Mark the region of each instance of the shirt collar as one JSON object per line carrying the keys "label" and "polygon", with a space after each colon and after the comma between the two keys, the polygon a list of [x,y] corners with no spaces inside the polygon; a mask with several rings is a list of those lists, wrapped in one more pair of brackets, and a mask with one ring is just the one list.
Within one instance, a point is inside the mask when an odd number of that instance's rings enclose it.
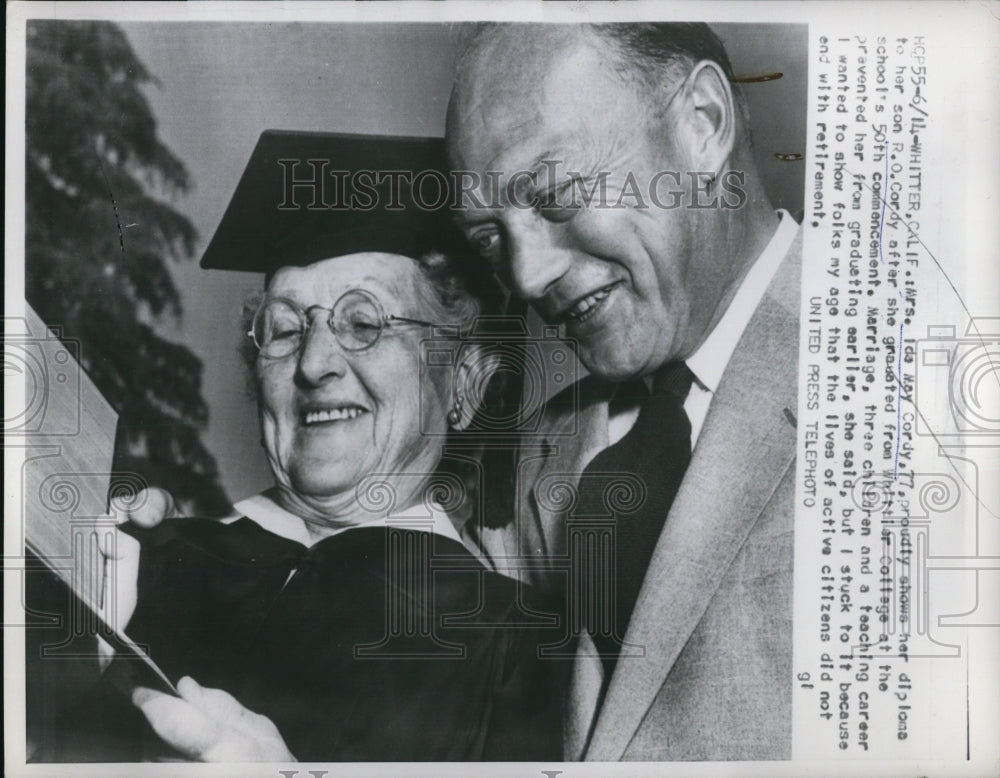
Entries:
{"label": "shirt collar", "polygon": [[[269,532],[309,547],[323,538],[315,538],[309,534],[305,521],[300,517],[286,510],[265,493],[259,493],[234,504],[236,514],[223,519],[223,523],[231,523],[244,516]],[[431,532],[462,543],[462,539],[448,515],[438,503],[432,503],[428,510],[420,505],[409,510],[382,517],[375,517],[371,522],[339,528],[328,534],[324,538],[362,527],[389,527]]]}
{"label": "shirt collar", "polygon": [[772,237],[746,275],[727,309],[712,331],[702,344],[685,362],[701,386],[711,392],[715,392],[733,352],[749,321],[764,295],[776,271],[792,244],[797,233],[798,225],[786,210],[780,208],[777,212],[780,221]]}

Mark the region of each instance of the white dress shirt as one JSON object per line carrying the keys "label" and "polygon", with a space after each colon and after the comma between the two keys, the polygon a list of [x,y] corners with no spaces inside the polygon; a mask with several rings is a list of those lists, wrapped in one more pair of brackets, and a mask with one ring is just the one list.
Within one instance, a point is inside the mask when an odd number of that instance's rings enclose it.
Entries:
{"label": "white dress shirt", "polygon": [[[779,224],[772,237],[746,275],[722,317],[700,347],[685,362],[695,377],[684,406],[692,428],[691,441],[693,449],[697,441],[712,399],[734,350],[753,314],[763,297],[777,269],[786,255],[797,234],[798,225],[787,211],[778,209]],[[634,424],[639,414],[639,403],[632,403],[620,408],[609,417],[609,446],[622,439]]]}

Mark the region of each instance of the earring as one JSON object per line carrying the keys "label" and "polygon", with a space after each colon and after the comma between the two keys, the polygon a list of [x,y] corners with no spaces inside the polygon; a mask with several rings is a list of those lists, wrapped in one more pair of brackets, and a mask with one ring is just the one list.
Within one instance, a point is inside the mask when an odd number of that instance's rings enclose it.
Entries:
{"label": "earring", "polygon": [[461,414],[463,402],[462,395],[457,395],[455,401],[453,408],[447,413],[447,420],[450,426],[454,428],[457,428],[461,420]]}

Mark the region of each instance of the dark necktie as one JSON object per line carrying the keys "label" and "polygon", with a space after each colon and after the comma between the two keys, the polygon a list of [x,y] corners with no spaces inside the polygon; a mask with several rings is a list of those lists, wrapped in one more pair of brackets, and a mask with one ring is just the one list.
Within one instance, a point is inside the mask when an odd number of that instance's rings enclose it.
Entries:
{"label": "dark necktie", "polygon": [[[643,580],[660,533],[691,457],[691,426],[683,407],[694,377],[683,361],[663,366],[654,376],[652,393],[644,401],[634,426],[621,440],[599,453],[583,471],[576,513],[580,515],[614,514],[614,573],[603,567],[588,571],[590,575],[614,575],[616,580],[613,617],[614,633],[609,635],[609,622],[586,625],[605,664],[605,679],[610,677]],[[637,509],[620,515],[607,505],[607,496],[614,491],[613,483],[631,477],[644,485],[645,499]],[[607,586],[596,586],[598,590],[609,591]]]}

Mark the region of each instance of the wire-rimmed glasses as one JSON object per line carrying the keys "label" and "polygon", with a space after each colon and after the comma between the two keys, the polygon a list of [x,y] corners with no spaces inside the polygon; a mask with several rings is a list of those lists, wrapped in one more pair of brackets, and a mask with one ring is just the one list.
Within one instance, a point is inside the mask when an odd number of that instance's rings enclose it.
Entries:
{"label": "wire-rimmed glasses", "polygon": [[272,359],[288,357],[300,350],[315,311],[327,313],[326,323],[343,349],[353,352],[363,351],[375,345],[381,336],[383,329],[397,323],[439,327],[432,322],[385,313],[379,301],[373,294],[362,289],[352,289],[340,296],[330,309],[315,304],[304,309],[292,300],[281,297],[266,298],[254,316],[252,328],[247,334],[253,341],[262,356]]}

